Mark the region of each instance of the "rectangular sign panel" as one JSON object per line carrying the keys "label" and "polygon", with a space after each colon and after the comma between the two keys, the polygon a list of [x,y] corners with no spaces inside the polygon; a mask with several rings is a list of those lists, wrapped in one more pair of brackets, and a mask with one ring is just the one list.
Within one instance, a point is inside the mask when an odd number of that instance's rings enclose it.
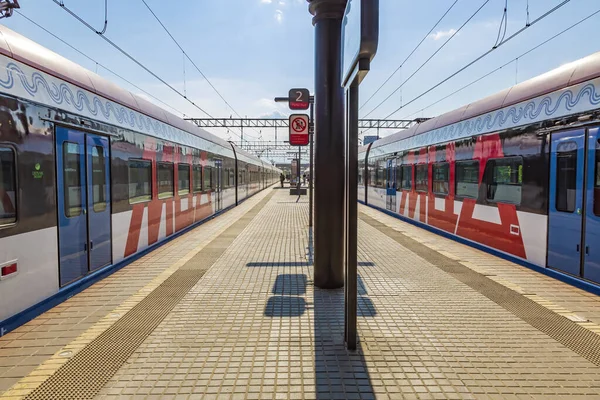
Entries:
{"label": "rectangular sign panel", "polygon": [[371,61],[377,52],[379,29],[379,0],[348,0],[342,23],[342,43],[343,47],[342,60],[342,86],[346,86],[348,80],[354,71],[359,59],[365,58]]}
{"label": "rectangular sign panel", "polygon": [[310,105],[310,94],[308,89],[295,88],[290,90],[289,93],[288,99],[289,104],[289,108],[293,110],[307,110]]}
{"label": "rectangular sign panel", "polygon": [[309,119],[308,115],[304,114],[292,114],[289,118],[289,145],[302,146],[308,145],[309,141]]}

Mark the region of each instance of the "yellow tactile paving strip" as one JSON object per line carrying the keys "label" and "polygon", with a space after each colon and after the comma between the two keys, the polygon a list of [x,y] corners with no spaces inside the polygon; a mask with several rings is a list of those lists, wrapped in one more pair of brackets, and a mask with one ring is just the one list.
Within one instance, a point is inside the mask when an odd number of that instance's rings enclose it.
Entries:
{"label": "yellow tactile paving strip", "polygon": [[[70,358],[116,322],[120,317],[130,310],[209,243],[269,194],[270,190],[266,190],[252,197],[226,213],[201,225],[201,226],[162,246],[157,249],[33,320],[0,338],[0,398],[25,395],[36,387]],[[12,386],[12,390],[1,395]]]}
{"label": "yellow tactile paving strip", "polygon": [[359,211],[405,234],[428,247],[495,281],[521,294],[535,302],[600,335],[600,297],[509,261],[498,258],[466,245],[447,239],[363,205],[359,205]]}
{"label": "yellow tactile paving strip", "polygon": [[[147,337],[200,279],[251,221],[273,194],[272,192],[246,214],[209,243],[117,321],[91,342],[75,354],[56,371],[24,398],[29,399],[45,399],[55,397],[62,399],[92,399],[112,376]],[[40,380],[42,376],[37,376],[35,380]]]}
{"label": "yellow tactile paving strip", "polygon": [[403,399],[446,399],[539,398],[593,396],[599,389],[600,369],[583,358],[365,223],[359,225],[360,276],[359,291],[359,318],[360,352],[348,354],[343,347],[343,290],[327,291],[316,289],[311,285],[312,269],[307,259],[306,204],[294,204],[284,192],[279,192],[191,291],[181,301],[100,392],[99,398],[114,399],[126,397],[208,399]]}
{"label": "yellow tactile paving strip", "polygon": [[[228,247],[202,278],[179,302],[104,386],[96,397],[103,399],[141,398],[177,399],[512,399],[595,398],[600,391],[600,368],[561,344],[365,222],[359,220],[359,352],[349,354],[343,347],[343,290],[326,291],[313,288],[307,227],[308,211],[305,199],[295,204],[286,191],[277,190],[274,196]],[[434,242],[448,254],[453,253],[451,240],[439,241],[434,236],[421,238],[420,242]],[[573,288],[555,281],[556,290],[566,293]],[[498,260],[488,255],[477,255],[490,266]],[[525,281],[542,288],[536,279],[546,277],[536,274]],[[403,222],[395,220],[390,224],[402,231]],[[455,258],[467,261],[459,252]]]}
{"label": "yellow tactile paving strip", "polygon": [[457,261],[439,252],[432,251],[428,247],[382,223],[362,213],[359,218],[438,268],[477,291],[534,327],[548,335],[594,364],[600,367],[600,336],[593,332],[546,307],[535,302],[512,289],[485,276],[463,265]]}

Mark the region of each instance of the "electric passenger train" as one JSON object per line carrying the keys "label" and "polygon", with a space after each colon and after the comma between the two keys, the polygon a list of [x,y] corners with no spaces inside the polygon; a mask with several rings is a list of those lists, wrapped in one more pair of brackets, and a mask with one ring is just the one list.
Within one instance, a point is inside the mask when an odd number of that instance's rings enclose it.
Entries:
{"label": "electric passenger train", "polygon": [[596,53],[483,99],[437,117],[363,147],[359,151],[359,200],[440,234],[462,241],[583,287],[598,292],[600,281],[600,53]]}
{"label": "electric passenger train", "polygon": [[166,111],[0,25],[0,336],[79,290],[85,285],[127,263],[174,235],[219,213],[278,181],[280,170]]}

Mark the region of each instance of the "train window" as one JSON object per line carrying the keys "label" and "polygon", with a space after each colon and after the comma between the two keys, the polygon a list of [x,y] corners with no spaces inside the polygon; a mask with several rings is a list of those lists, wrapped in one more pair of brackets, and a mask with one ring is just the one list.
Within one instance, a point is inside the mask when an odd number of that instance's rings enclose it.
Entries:
{"label": "train window", "polygon": [[193,189],[194,193],[197,193],[202,191],[202,166],[200,165],[194,165],[193,168]]}
{"label": "train window", "polygon": [[599,139],[596,146],[596,150],[595,159],[596,163],[595,172],[595,176],[594,199],[594,214],[600,217],[600,139]]}
{"label": "train window", "polygon": [[368,185],[372,186],[376,186],[376,164],[374,165],[369,166],[369,170]]}
{"label": "train window", "polygon": [[82,202],[81,165],[82,145],[75,143],[65,141],[63,144],[63,169],[64,203],[64,212],[67,217],[75,217],[81,215],[82,211]]}
{"label": "train window", "polygon": [[485,167],[491,170],[491,175],[488,175],[487,194],[487,199],[490,201],[517,204],[521,204],[522,191],[521,184],[522,186],[523,163],[522,157],[509,157],[511,158],[493,159],[489,160]]}
{"label": "train window", "polygon": [[178,195],[184,195],[190,193],[190,164],[178,164]]}
{"label": "train window", "polygon": [[358,185],[360,186],[364,186],[363,178],[364,172],[364,165],[360,165],[359,163],[358,176]]}
{"label": "train window", "polygon": [[401,177],[402,183],[401,188],[407,190],[411,190],[412,188],[412,182],[413,178],[412,173],[412,165],[403,165],[401,168]]}
{"label": "train window", "polygon": [[416,166],[416,173],[415,186],[417,191],[422,192],[428,192],[428,164],[420,164]]}
{"label": "train window", "polygon": [[16,164],[14,151],[10,148],[6,148],[0,147],[0,226],[15,223],[17,218],[16,207]]}
{"label": "train window", "polygon": [[235,175],[234,170],[233,168],[229,170],[229,186],[235,186]]}
{"label": "train window", "polygon": [[376,161],[375,164],[374,173],[375,171],[374,177],[374,181],[373,179],[372,183],[374,187],[379,187],[383,186],[382,183],[382,173],[383,175],[382,167],[380,161]]}
{"label": "train window", "polygon": [[402,189],[402,167],[400,163],[400,159],[397,159],[396,172],[396,189],[397,191],[401,191]]}
{"label": "train window", "polygon": [[151,183],[152,179],[152,161],[146,160],[130,159],[128,164],[129,186],[129,203],[132,204],[151,200],[152,196],[152,187]]}
{"label": "train window", "polygon": [[167,162],[158,163],[158,198],[161,199],[169,198],[174,196],[174,164]]}
{"label": "train window", "polygon": [[104,148],[101,146],[93,146],[91,150],[92,164],[92,181],[93,203],[93,208],[94,212],[100,212],[105,211],[107,207],[106,190],[106,166],[104,152]]}
{"label": "train window", "polygon": [[556,178],[556,208],[558,211],[571,213],[575,211],[577,189],[576,191],[577,175],[577,148],[575,145],[575,150],[569,151],[565,151],[557,153]]}
{"label": "train window", "polygon": [[439,163],[437,164],[433,164],[432,169],[432,189],[433,193],[441,195],[447,195],[449,192],[449,163]]}
{"label": "train window", "polygon": [[204,190],[211,190],[212,188],[212,167],[206,166],[205,168],[204,166],[203,180],[203,184]]}
{"label": "train window", "polygon": [[455,188],[456,196],[476,199],[478,196],[479,170],[479,161],[460,161],[456,163],[456,179]]}

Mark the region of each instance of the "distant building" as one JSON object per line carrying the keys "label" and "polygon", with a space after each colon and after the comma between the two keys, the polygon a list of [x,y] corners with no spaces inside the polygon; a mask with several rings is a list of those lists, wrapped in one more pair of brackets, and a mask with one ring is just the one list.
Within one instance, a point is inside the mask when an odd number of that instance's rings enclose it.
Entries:
{"label": "distant building", "polygon": [[379,138],[376,136],[364,136],[363,141],[363,145],[367,145],[377,140]]}

